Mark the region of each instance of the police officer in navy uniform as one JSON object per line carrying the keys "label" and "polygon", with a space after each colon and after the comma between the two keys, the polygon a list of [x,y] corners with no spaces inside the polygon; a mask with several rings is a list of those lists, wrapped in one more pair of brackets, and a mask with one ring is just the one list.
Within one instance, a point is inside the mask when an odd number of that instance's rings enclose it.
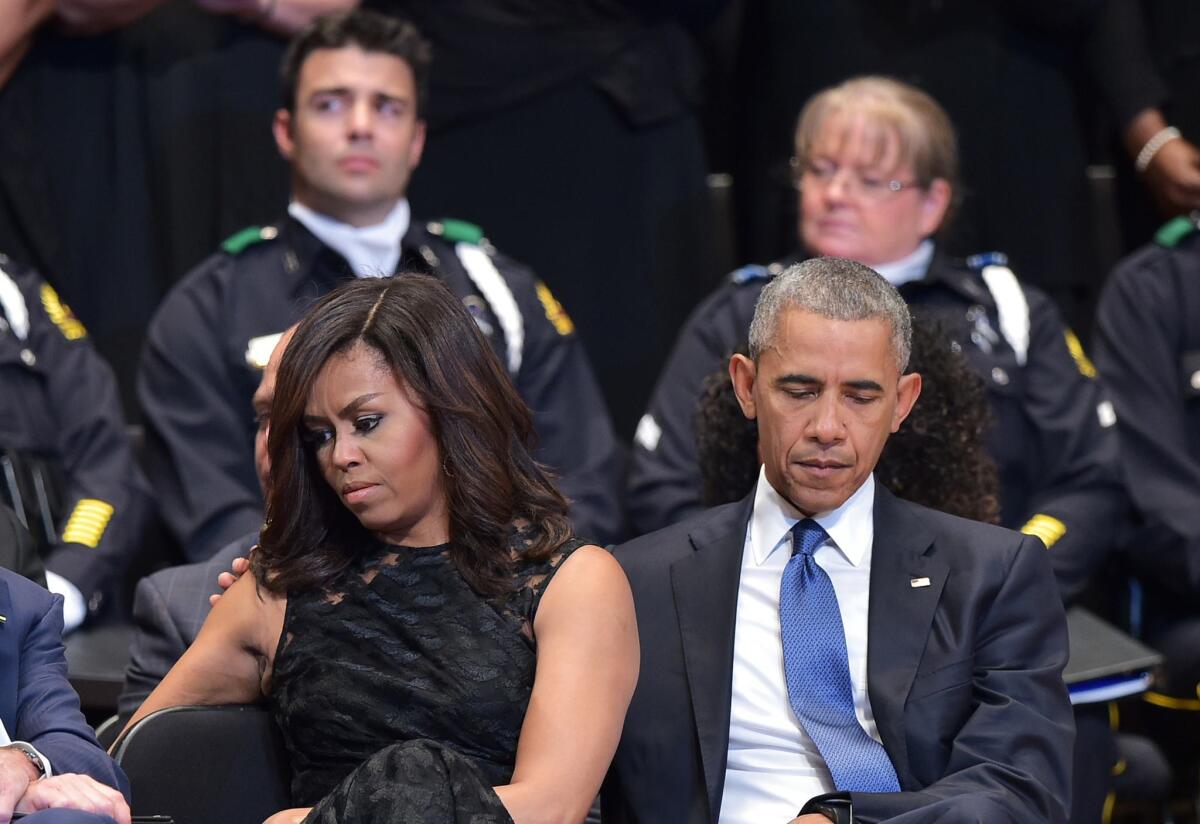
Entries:
{"label": "police officer in navy uniform", "polygon": [[1200,231],[1197,213],[1171,221],[1158,232],[1154,241],[1118,263],[1105,288],[1098,307],[1095,347],[1096,365],[1117,409],[1121,464],[1138,519],[1125,555],[1144,588],[1142,625],[1145,636],[1166,658],[1161,677],[1147,701],[1169,712],[1158,713],[1155,735],[1167,748],[1173,764],[1196,758],[1200,720],[1200,608],[1196,604],[1200,593]]}
{"label": "police officer in navy uniform", "polygon": [[604,542],[618,537],[618,449],[605,406],[568,315],[532,272],[493,250],[477,227],[458,221],[413,221],[404,194],[411,171],[419,161],[426,131],[419,115],[429,48],[408,22],[361,10],[323,18],[296,37],[284,59],[284,106],[276,115],[274,133],[281,152],[291,164],[293,201],[281,223],[240,233],[184,279],[166,299],[150,327],[137,385],[148,428],[148,470],[166,519],[193,560],[205,559],[227,542],[261,526],[262,503],[251,458],[254,430],[249,401],[278,334],[298,319],[308,304],[346,277],[386,276],[410,270],[437,274],[462,299],[493,346],[532,412],[540,442],[539,459],[559,473],[577,531]]}
{"label": "police officer in navy uniform", "polygon": [[[1041,292],[1018,282],[999,254],[986,254],[964,261],[946,258],[930,239],[944,223],[952,204],[957,161],[954,133],[945,113],[930,97],[911,87],[885,78],[859,78],[819,94],[803,110],[797,132],[797,181],[801,189],[801,237],[808,252],[852,257],[873,266],[894,283],[917,312],[937,319],[987,383],[995,423],[988,437],[1001,479],[1001,523],[1037,536],[1048,546],[1064,598],[1073,599],[1111,545],[1114,527],[1120,522],[1124,497],[1117,477],[1113,412],[1094,379],[1094,369],[1051,301]],[[635,529],[642,532],[671,523],[701,507],[693,419],[701,381],[744,340],[761,286],[791,260],[767,266],[742,268],[698,308],[680,336],[635,439],[629,506]]]}
{"label": "police officer in navy uniform", "polygon": [[144,484],[134,462],[112,370],[93,349],[85,329],[51,287],[36,272],[0,255],[0,500],[12,508],[33,537],[45,561],[48,588],[64,597],[65,628],[72,630],[100,608],[137,551],[149,511]]}

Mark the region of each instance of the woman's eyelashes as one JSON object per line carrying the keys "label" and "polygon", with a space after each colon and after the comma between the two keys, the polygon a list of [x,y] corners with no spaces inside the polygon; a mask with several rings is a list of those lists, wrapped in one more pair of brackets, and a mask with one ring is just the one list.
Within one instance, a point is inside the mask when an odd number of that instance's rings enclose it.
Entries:
{"label": "woman's eyelashes", "polygon": [[[302,430],[301,437],[304,443],[311,448],[318,449],[334,439],[335,433],[331,427],[308,427]],[[384,417],[381,413],[357,416],[352,423],[354,434],[367,434],[376,428]]]}
{"label": "woman's eyelashes", "polygon": [[354,428],[356,433],[364,434],[374,429],[381,421],[383,416],[379,414],[372,414],[370,415],[364,415],[357,417],[354,421]]}
{"label": "woman's eyelashes", "polygon": [[309,447],[314,449],[319,448],[332,439],[332,430],[326,427],[312,427],[310,428],[304,428],[301,432],[301,438],[304,444]]}

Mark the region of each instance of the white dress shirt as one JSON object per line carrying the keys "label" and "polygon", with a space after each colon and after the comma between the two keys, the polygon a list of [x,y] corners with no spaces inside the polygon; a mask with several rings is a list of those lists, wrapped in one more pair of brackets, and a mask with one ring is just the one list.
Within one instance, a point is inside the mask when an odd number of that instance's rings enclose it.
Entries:
{"label": "white dress shirt", "polygon": [[[729,743],[720,824],[787,824],[811,797],[835,790],[828,767],[789,705],[780,630],[779,601],[781,578],[792,553],[791,528],[805,517],[771,487],[761,469],[742,559],[736,616]],[[813,558],[830,578],[836,593],[845,635],[857,719],[871,737],[880,741],[867,694],[867,641],[869,584],[873,535],[874,480],[872,475],[839,509],[815,517],[831,538],[817,549]]]}
{"label": "white dress shirt", "polygon": [[930,240],[926,239],[909,255],[899,260],[872,267],[892,285],[897,288],[907,282],[919,280],[925,277],[934,253],[934,243]]}
{"label": "white dress shirt", "polygon": [[349,264],[356,277],[389,277],[394,274],[401,255],[401,242],[410,225],[410,209],[408,200],[401,198],[381,223],[366,227],[355,227],[319,213],[295,201],[291,202],[288,208],[289,214],[307,228],[322,242],[342,255]]}

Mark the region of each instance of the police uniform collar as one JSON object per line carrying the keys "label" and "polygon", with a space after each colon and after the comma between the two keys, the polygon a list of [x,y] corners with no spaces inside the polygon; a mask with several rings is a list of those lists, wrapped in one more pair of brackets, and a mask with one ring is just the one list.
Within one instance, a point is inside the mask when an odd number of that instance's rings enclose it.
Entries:
{"label": "police uniform collar", "polygon": [[975,271],[970,268],[964,260],[950,256],[935,247],[934,254],[924,278],[913,283],[930,287],[938,286],[949,289],[973,303],[990,306],[995,303],[991,293]]}
{"label": "police uniform collar", "polygon": [[284,269],[301,275],[303,279],[311,279],[332,285],[344,279],[353,278],[353,272],[348,263],[340,254],[327,246],[299,221],[288,214],[280,224],[280,238],[284,244]]}

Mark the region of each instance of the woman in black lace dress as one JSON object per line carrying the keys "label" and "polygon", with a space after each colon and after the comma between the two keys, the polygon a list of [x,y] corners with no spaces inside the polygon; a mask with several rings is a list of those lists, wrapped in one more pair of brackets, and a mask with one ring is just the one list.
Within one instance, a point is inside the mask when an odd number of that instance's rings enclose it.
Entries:
{"label": "woman in black lace dress", "polygon": [[469,313],[438,281],[421,275],[345,284],[313,307],[288,343],[279,370],[269,443],[273,479],[260,548],[252,557],[252,569],[222,597],[193,645],[133,718],[172,705],[266,701],[283,730],[293,764],[293,809],[277,813],[269,822],[526,822],[583,820],[612,756],[637,674],[638,647],[631,595],[622,571],[606,551],[571,538],[566,502],[530,454],[531,418]]}

